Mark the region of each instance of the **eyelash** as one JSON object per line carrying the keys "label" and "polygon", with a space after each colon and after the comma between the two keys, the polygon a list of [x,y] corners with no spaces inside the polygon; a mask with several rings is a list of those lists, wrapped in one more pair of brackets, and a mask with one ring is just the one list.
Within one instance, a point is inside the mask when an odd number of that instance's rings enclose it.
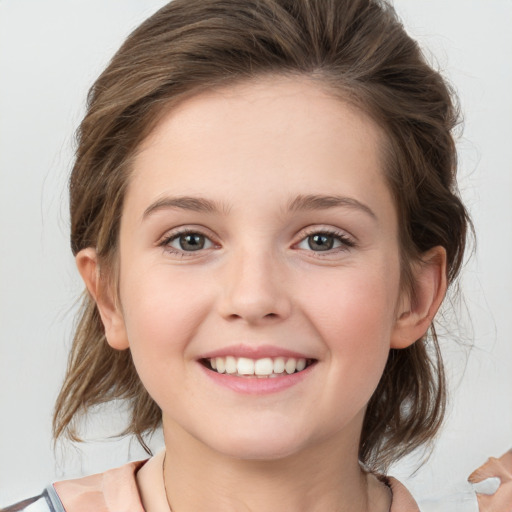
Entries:
{"label": "eyelash", "polygon": [[173,241],[178,239],[183,236],[190,235],[198,235],[204,237],[205,240],[209,241],[212,246],[216,245],[214,241],[211,238],[211,237],[203,233],[200,229],[196,229],[186,228],[172,233],[164,237],[158,245],[164,248],[169,253],[183,257],[192,256],[196,252],[200,252],[203,250],[202,248],[196,251],[189,251],[177,249],[170,245]]}
{"label": "eyelash", "polygon": [[340,243],[340,246],[323,251],[315,251],[311,249],[307,250],[307,252],[311,252],[315,257],[326,257],[340,252],[344,252],[356,247],[355,241],[344,232],[335,229],[323,228],[311,228],[306,230],[298,243],[293,245],[297,246],[302,243],[307,242],[307,239],[315,235],[323,235],[328,237],[332,237]]}
{"label": "eyelash", "polygon": [[[315,251],[310,248],[310,250],[304,249],[318,257],[322,257],[346,251],[357,246],[353,239],[346,235],[346,233],[334,229],[320,228],[312,228],[304,232],[299,242],[295,243],[293,247],[297,247],[298,245],[307,241],[311,237],[315,235],[323,235],[328,237],[332,237],[340,243],[340,246],[325,250]],[[190,235],[199,235],[209,242],[213,246],[217,245],[213,240],[199,229],[193,229],[187,228],[172,233],[164,237],[157,245],[162,247],[169,253],[183,257],[187,257],[191,256],[196,252],[201,252],[205,248],[201,248],[196,251],[189,251],[177,249],[170,245],[172,242],[183,236]]]}

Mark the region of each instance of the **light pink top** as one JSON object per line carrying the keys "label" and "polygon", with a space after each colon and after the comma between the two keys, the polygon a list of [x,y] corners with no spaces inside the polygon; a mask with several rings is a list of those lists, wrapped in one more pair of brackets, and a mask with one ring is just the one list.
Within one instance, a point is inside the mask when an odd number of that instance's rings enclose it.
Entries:
{"label": "light pink top", "polygon": [[[145,461],[130,463],[118,468],[107,471],[103,473],[72,480],[58,482],[53,485],[61,501],[66,512],[144,512],[137,485],[135,475]],[[392,491],[393,497],[390,512],[420,512],[417,504],[405,487],[397,480],[393,478],[385,478]]]}

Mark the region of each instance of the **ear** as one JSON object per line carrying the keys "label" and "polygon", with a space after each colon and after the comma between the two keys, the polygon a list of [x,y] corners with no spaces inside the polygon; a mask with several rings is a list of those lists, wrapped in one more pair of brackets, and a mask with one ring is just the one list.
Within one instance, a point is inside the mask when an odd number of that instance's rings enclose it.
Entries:
{"label": "ear", "polygon": [[447,287],[446,268],[446,250],[440,246],[436,246],[422,255],[421,261],[414,265],[413,272],[414,290],[406,297],[402,297],[391,339],[391,348],[400,349],[408,347],[423,336],[427,331],[445,296]]}
{"label": "ear", "polygon": [[90,294],[96,303],[105,331],[107,341],[112,348],[119,350],[123,350],[129,347],[127,335],[122,312],[116,299],[116,295],[107,281],[108,277],[101,275],[96,250],[90,247],[80,251],[76,256],[75,261],[80,274]]}

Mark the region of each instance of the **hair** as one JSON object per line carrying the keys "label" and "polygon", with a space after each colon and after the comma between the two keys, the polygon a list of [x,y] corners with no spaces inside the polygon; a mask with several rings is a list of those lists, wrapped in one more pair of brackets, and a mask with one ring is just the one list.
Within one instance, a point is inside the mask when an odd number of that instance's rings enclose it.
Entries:
{"label": "hair", "polygon": [[[421,261],[421,255],[437,245],[446,248],[448,284],[452,284],[462,264],[470,219],[458,195],[456,183],[456,154],[453,131],[459,117],[446,81],[427,62],[416,42],[408,36],[391,5],[380,0],[173,0],[139,26],[124,43],[89,92],[87,111],[77,133],[76,159],[70,179],[71,247],[74,254],[87,247],[95,247],[103,273],[115,269],[120,221],[133,158],[139,146],[163,116],[177,102],[205,90],[265,76],[309,77],[369,115],[385,132],[384,172],[398,210],[402,283],[414,297],[413,262]],[[441,426],[446,404],[446,381],[437,337],[433,325],[429,333],[404,350],[391,349],[382,378],[367,406],[359,447],[359,458],[369,469],[380,470],[417,447],[430,444]],[[124,434],[134,434],[146,449],[144,436],[161,426],[161,411],[140,382],[129,351],[116,351],[107,344],[99,313],[91,296],[85,291],[64,383],[56,404],[53,427],[55,439],[63,435],[79,441],[76,419],[93,407],[112,400],[125,399],[130,404],[131,418]]]}

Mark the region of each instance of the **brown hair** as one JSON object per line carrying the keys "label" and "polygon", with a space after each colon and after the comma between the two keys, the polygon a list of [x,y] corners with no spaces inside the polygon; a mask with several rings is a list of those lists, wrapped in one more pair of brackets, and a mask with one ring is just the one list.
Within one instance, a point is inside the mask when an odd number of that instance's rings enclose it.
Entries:
{"label": "brown hair", "polygon": [[[447,250],[449,284],[455,279],[462,263],[469,217],[456,192],[456,154],[452,131],[458,120],[448,87],[440,75],[427,64],[416,42],[408,36],[391,6],[380,0],[174,0],[138,27],[125,42],[89,92],[87,113],[79,128],[76,160],[70,180],[71,246],[74,254],[86,247],[95,247],[103,269],[114,269],[123,199],[130,173],[130,161],[163,112],[184,97],[209,88],[266,75],[304,76],[313,78],[375,119],[386,133],[385,170],[399,215],[403,283],[413,293],[410,263],[438,244]],[[372,469],[383,470],[391,461],[432,440],[440,426],[445,411],[446,385],[437,337],[434,331],[404,350],[391,350],[384,374],[367,407],[360,444],[359,459]],[[85,293],[64,384],[58,399],[54,419],[54,434],[79,439],[74,419],[97,404],[120,398],[130,401],[132,414],[126,433],[134,433],[144,445],[143,435],[159,427],[162,414],[139,381],[129,351],[115,351],[106,343],[102,323],[92,297]]]}

